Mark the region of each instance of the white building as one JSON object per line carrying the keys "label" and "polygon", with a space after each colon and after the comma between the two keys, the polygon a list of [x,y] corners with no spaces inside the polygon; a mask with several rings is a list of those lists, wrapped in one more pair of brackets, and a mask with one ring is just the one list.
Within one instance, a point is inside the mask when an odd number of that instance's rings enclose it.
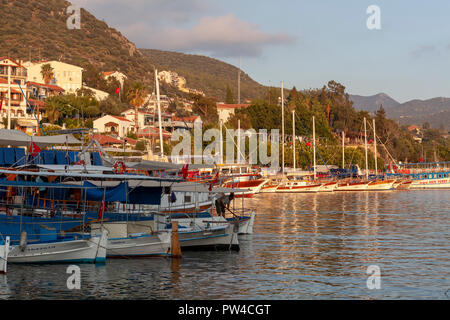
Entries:
{"label": "white building", "polygon": [[246,108],[250,105],[248,104],[229,104],[217,103],[217,110],[219,118],[219,121],[221,121],[224,123],[228,121],[235,113],[236,108],[237,109]]}
{"label": "white building", "polygon": [[123,86],[124,82],[127,78],[128,77],[124,74],[118,71],[109,71],[107,72],[103,72],[104,79],[106,79],[106,80],[110,77],[111,77],[119,81],[120,85]]}
{"label": "white building", "polygon": [[56,85],[64,89],[67,94],[76,93],[76,91],[82,87],[82,76],[83,68],[58,61],[43,61],[41,62],[25,62],[24,65],[27,69],[27,81],[37,82],[40,83],[44,83],[44,80],[42,76],[41,71],[42,66],[46,64],[50,64],[53,69],[54,78],[51,80],[50,84]]}
{"label": "white building", "polygon": [[123,138],[127,136],[128,133],[134,131],[134,122],[131,121],[123,117],[117,116],[107,115],[93,121],[93,128],[97,130],[100,133],[107,133],[116,135]]}

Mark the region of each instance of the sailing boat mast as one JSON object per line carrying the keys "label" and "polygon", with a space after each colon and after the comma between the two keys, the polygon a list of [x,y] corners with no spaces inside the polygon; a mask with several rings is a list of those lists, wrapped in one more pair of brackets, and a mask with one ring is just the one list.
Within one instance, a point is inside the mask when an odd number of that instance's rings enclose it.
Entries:
{"label": "sailing boat mast", "polygon": [[315,128],[315,116],[312,117],[313,125],[313,161],[314,161],[313,165],[314,173],[314,180],[316,180],[316,145]]}
{"label": "sailing boat mast", "polygon": [[158,77],[158,73],[156,69],[155,70],[155,83],[157,99],[158,112],[159,124],[159,129],[160,145],[161,159],[164,155],[163,144],[162,125],[161,111],[160,100],[159,84]]}
{"label": "sailing boat mast", "polygon": [[367,141],[367,130],[366,123],[366,119],[364,116],[364,128],[365,146],[365,156],[366,174],[366,178],[367,180],[369,175],[368,168],[368,158]]}
{"label": "sailing boat mast", "polygon": [[346,132],[342,131],[342,167],[344,170],[345,166],[345,133]]}
{"label": "sailing boat mast", "polygon": [[293,142],[292,140],[293,148],[293,166],[294,172],[296,169],[296,165],[295,148],[295,116],[295,108],[292,112],[293,126]]}
{"label": "sailing boat mast", "polygon": [[282,113],[282,174],[284,174],[285,168],[284,164],[285,160],[284,151],[285,138],[284,129],[284,96],[283,81],[281,81],[281,95]]}
{"label": "sailing boat mast", "polygon": [[375,168],[375,174],[377,177],[377,151],[376,134],[375,123],[375,119],[373,119],[373,125],[374,141],[374,152]]}

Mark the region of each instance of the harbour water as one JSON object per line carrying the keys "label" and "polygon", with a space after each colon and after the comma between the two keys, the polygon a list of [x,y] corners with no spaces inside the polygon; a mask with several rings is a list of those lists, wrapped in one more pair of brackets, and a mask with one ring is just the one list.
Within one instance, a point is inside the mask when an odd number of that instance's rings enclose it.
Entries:
{"label": "harbour water", "polygon": [[[0,275],[0,299],[244,299],[286,299],[290,300],[309,299],[450,299],[450,194],[448,190],[430,191],[405,191],[367,192],[342,192],[311,194],[258,194],[252,199],[246,200],[246,206],[257,211],[253,235],[240,237],[241,252],[184,252],[182,260],[177,262],[167,258],[108,260],[104,266],[80,265],[81,275],[81,289],[67,289],[67,265],[9,265],[7,276]],[[378,266],[381,273],[380,289],[368,289],[367,282],[369,275],[366,269],[372,265]]]}

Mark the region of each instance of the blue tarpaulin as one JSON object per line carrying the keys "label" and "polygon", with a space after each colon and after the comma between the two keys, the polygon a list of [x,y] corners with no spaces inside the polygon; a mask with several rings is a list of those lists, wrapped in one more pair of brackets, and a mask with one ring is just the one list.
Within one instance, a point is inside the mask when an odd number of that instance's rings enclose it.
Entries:
{"label": "blue tarpaulin", "polygon": [[128,203],[139,204],[160,205],[162,189],[164,188],[160,187],[137,187],[135,188],[130,190],[128,197]]}
{"label": "blue tarpaulin", "polygon": [[[83,191],[86,192],[86,200],[91,201],[96,201],[100,202],[103,200],[103,196],[105,196],[105,202],[126,202],[127,198],[128,188],[128,183],[126,182],[121,183],[115,187],[108,187],[106,188],[102,187],[98,187],[91,183],[84,181],[83,187],[88,188]],[[81,198],[84,199],[84,194]]]}

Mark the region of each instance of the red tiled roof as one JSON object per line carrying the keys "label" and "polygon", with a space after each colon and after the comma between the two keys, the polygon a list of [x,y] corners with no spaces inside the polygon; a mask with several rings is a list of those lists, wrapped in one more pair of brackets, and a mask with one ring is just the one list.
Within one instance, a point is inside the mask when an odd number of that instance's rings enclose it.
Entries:
{"label": "red tiled roof", "polygon": [[[148,127],[140,130],[138,130],[137,135],[139,137],[159,137],[159,128],[153,127]],[[169,138],[171,137],[171,133],[165,130],[162,130],[163,139],[164,138]]]}
{"label": "red tiled roof", "polygon": [[119,120],[124,121],[133,122],[129,120],[124,117],[110,115],[113,117]]}
{"label": "red tiled roof", "polygon": [[118,126],[118,124],[114,122],[109,122],[104,125],[106,126]]}
{"label": "red tiled roof", "polygon": [[196,121],[199,117],[199,116],[180,117],[174,116],[172,118],[173,121],[179,121],[192,122]]}
{"label": "red tiled roof", "polygon": [[31,86],[32,85],[40,87],[46,87],[55,91],[65,92],[63,91],[66,91],[62,88],[58,86],[54,85],[47,84],[43,84],[35,82],[27,82],[26,84]]}
{"label": "red tiled roof", "polygon": [[241,108],[246,108],[251,105],[249,104],[217,104],[217,108],[223,109],[226,108],[230,109]]}
{"label": "red tiled roof", "polygon": [[93,139],[97,140],[100,144],[100,145],[104,145],[109,144],[109,145],[114,144],[123,144],[123,141],[119,140],[108,135],[94,134],[92,138]]}
{"label": "red tiled roof", "polygon": [[43,101],[41,101],[33,99],[28,99],[28,101],[31,105],[36,106],[45,106],[45,102]]}
{"label": "red tiled roof", "polygon": [[114,71],[109,71],[107,72],[103,72],[104,76],[108,76],[116,72]]}
{"label": "red tiled roof", "polygon": [[134,139],[127,137],[126,136],[125,141],[128,143],[134,145],[136,145],[138,141]]}

